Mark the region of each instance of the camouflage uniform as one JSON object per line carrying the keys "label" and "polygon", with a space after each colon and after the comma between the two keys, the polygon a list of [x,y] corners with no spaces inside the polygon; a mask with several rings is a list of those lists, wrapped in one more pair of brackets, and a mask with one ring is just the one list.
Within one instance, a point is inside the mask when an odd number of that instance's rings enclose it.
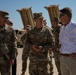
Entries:
{"label": "camouflage uniform", "polygon": [[[14,42],[15,41],[14,32],[13,33],[12,28],[6,27],[1,28],[0,26],[0,54],[1,52],[0,57],[0,66],[1,66],[3,67],[0,67],[1,69],[2,75],[10,75],[9,72],[10,67],[10,63],[9,60],[11,59],[15,59],[15,53],[14,49],[15,51],[14,45],[15,47]],[[9,32],[10,32],[10,33],[9,34]],[[9,55],[8,56],[8,54],[9,54]],[[6,74],[6,72],[7,72],[7,73]]]}
{"label": "camouflage uniform", "polygon": [[55,38],[55,45],[53,49],[54,57],[56,66],[58,71],[58,75],[61,75],[60,68],[60,58],[59,45],[59,38],[60,26],[58,26],[54,28],[53,29],[52,31]]}
{"label": "camouflage uniform", "polygon": [[[29,50],[31,49],[27,49],[27,51],[25,45],[26,45],[27,33],[30,29],[31,31],[31,26],[30,25],[26,25],[25,28],[25,29],[27,32],[23,35],[21,39],[22,39],[23,45],[23,46],[22,59],[22,71],[21,75],[25,75],[25,72],[27,68],[27,61],[29,54]],[[25,53],[25,54],[24,55],[24,53]],[[25,58],[25,59],[24,60],[24,58]]]}
{"label": "camouflage uniform", "polygon": [[[49,56],[48,67],[48,71],[49,75],[53,75],[53,70],[52,57],[52,51],[53,50],[49,49],[48,56]],[[47,19],[43,18],[43,25],[45,26],[50,30],[52,30],[52,28],[48,27],[47,24],[46,20]]]}
{"label": "camouflage uniform", "polygon": [[[52,49],[50,48],[48,52],[48,58],[49,56],[48,64],[49,66],[48,71],[49,75],[53,75],[53,67],[52,60],[53,56],[52,53]],[[51,28],[47,26],[46,26],[48,29],[52,31],[52,28]],[[53,36],[53,38],[54,38],[54,37]]]}
{"label": "camouflage uniform", "polygon": [[[14,64],[12,66],[12,75],[16,75],[17,65],[17,57],[16,57],[14,61]],[[12,27],[13,25],[12,19],[11,21],[8,16],[6,19],[6,25],[8,25]],[[16,40],[15,43],[17,48],[17,35],[16,37],[15,35]],[[18,55],[18,51],[16,47],[16,56]],[[16,35],[16,31],[15,34]]]}
{"label": "camouflage uniform", "polygon": [[[12,75],[17,75],[17,56],[18,56],[18,49],[17,49],[17,40],[16,40],[17,37],[16,37],[16,33],[15,33],[15,55],[16,56],[14,61],[14,64],[12,65]],[[15,31],[14,31],[15,32]]]}
{"label": "camouflage uniform", "polygon": [[[16,51],[15,50],[16,50],[16,47],[15,47],[15,34],[14,34],[14,30],[9,26],[8,25],[1,26],[1,24],[0,24],[0,72],[1,72],[1,75],[10,75],[10,60],[14,60],[15,59]],[[6,12],[3,11],[0,11],[0,17],[4,18],[6,14],[7,15]],[[0,23],[2,22],[2,23],[4,22],[4,24],[5,24],[5,21],[3,19],[1,20],[1,18],[0,18]],[[3,22],[2,21],[3,21]]]}
{"label": "camouflage uniform", "polygon": [[[25,48],[25,49],[29,50],[30,48],[29,57],[30,61],[29,66],[29,71],[30,75],[48,75],[47,71],[47,67],[48,61],[47,55],[49,48],[53,47],[52,46],[53,40],[51,32],[51,30],[47,30],[49,29],[45,26],[43,26],[42,29],[38,30],[35,28],[28,32],[27,37],[26,43],[27,41]],[[37,44],[38,46],[42,46],[43,47],[41,51],[38,53],[35,52],[34,49],[31,48],[32,43],[33,44]],[[25,55],[25,52],[24,53]]]}

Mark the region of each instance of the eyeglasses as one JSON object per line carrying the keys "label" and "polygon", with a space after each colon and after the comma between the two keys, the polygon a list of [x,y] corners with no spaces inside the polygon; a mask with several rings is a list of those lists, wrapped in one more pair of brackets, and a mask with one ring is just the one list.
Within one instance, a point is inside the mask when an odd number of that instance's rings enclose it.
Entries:
{"label": "eyeglasses", "polygon": [[59,17],[61,17],[65,15],[66,14],[60,14]]}

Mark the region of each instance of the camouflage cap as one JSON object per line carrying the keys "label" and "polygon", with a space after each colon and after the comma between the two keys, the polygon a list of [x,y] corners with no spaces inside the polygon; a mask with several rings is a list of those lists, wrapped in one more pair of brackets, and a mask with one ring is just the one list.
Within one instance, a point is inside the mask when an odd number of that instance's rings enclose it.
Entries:
{"label": "camouflage cap", "polygon": [[54,17],[52,21],[52,22],[55,21],[59,22],[58,18],[56,17]]}
{"label": "camouflage cap", "polygon": [[43,16],[41,12],[37,13],[34,13],[33,16],[34,19],[41,18],[43,18]]}
{"label": "camouflage cap", "polygon": [[4,17],[6,17],[10,14],[8,12],[4,11],[0,11],[0,15]]}
{"label": "camouflage cap", "polygon": [[25,28],[27,30],[31,30],[31,25],[26,25]]}

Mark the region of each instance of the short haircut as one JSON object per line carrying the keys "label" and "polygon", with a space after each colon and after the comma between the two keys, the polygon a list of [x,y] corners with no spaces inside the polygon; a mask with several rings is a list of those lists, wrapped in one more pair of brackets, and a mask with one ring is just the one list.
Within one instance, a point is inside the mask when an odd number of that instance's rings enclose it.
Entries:
{"label": "short haircut", "polygon": [[64,8],[60,10],[58,10],[62,13],[66,14],[68,17],[72,18],[72,10],[68,7],[66,7]]}

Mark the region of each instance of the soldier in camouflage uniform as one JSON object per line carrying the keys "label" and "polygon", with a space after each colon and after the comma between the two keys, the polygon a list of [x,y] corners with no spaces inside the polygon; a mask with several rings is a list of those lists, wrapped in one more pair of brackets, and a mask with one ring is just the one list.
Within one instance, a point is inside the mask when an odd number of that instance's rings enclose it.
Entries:
{"label": "soldier in camouflage uniform", "polygon": [[15,36],[13,28],[12,28],[4,23],[6,23],[6,16],[9,15],[8,12],[2,11],[0,11],[0,71],[1,75],[10,75],[10,70],[11,66],[14,62],[15,57],[16,55],[16,51],[15,40]]}
{"label": "soldier in camouflage uniform", "polygon": [[[31,49],[27,49],[27,51],[24,45],[26,45],[27,34],[30,29],[31,31],[31,26],[30,25],[26,25],[25,28],[26,32],[21,38],[23,43],[23,47],[22,58],[22,71],[21,75],[25,75],[25,72],[27,68],[27,60],[29,56],[29,50]],[[24,58],[25,55],[25,59]],[[25,51],[25,54],[24,53]]]}
{"label": "soldier in camouflage uniform", "polygon": [[[36,26],[30,31],[27,33],[27,38],[26,42],[27,42],[25,46],[27,48],[25,49],[30,49],[29,56],[30,63],[29,64],[29,71],[30,75],[48,75],[47,69],[48,59],[47,55],[49,48],[52,48],[53,42],[52,34],[51,30],[50,30],[45,26],[43,26],[42,22],[43,24],[43,18],[42,13],[35,13],[33,14],[34,18],[35,23],[36,21]],[[25,55],[25,52],[24,53]]]}
{"label": "soldier in camouflage uniform", "polygon": [[[48,57],[50,57],[48,62],[49,68],[48,69],[49,75],[53,75],[53,70],[52,57],[53,57],[52,54],[52,50],[50,49],[49,48]],[[43,18],[43,25],[47,27],[48,29],[52,30],[52,28],[48,27],[47,24],[46,20],[47,19]]]}
{"label": "soldier in camouflage uniform", "polygon": [[[12,75],[16,75],[17,71],[17,59],[18,51],[16,47],[16,56],[16,57],[14,61],[14,64],[12,66]],[[8,16],[7,18],[6,16],[6,25],[8,25],[12,27],[13,25],[12,19],[11,21]],[[17,39],[16,41],[16,45],[17,47]],[[17,38],[17,37],[16,36],[16,38]]]}
{"label": "soldier in camouflage uniform", "polygon": [[58,71],[58,75],[61,75],[60,66],[60,58],[59,45],[59,37],[60,29],[60,25],[58,25],[59,21],[58,22],[58,18],[54,17],[52,22],[52,26],[53,30],[52,31],[55,38],[55,45],[53,49],[54,57],[56,66]]}

